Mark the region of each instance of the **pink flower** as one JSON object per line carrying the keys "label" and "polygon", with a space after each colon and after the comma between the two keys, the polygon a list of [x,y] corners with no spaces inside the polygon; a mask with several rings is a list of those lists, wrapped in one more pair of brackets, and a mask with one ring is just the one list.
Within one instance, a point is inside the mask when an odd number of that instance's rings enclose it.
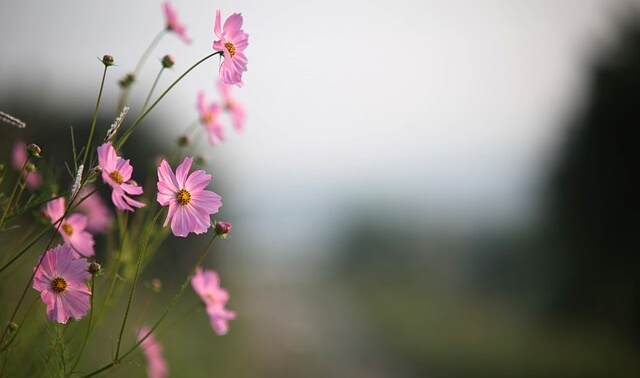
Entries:
{"label": "pink flower", "polygon": [[102,170],[102,178],[104,182],[110,185],[113,189],[111,198],[115,206],[121,210],[135,211],[132,207],[142,207],[146,205],[133,199],[126,195],[142,195],[143,189],[134,183],[129,183],[133,170],[132,166],[130,165],[129,160],[116,156],[116,152],[111,143],[107,142],[97,148],[99,165]]}
{"label": "pink flower", "polygon": [[231,112],[231,117],[233,125],[237,132],[242,132],[244,129],[244,125],[246,114],[244,106],[233,97],[231,93],[231,86],[220,81],[218,82],[219,86],[223,99],[223,106],[224,110]]}
{"label": "pink flower", "polygon": [[163,159],[157,171],[159,180],[157,184],[158,191],[157,200],[162,206],[169,206],[169,211],[163,226],[171,220],[171,229],[175,236],[185,237],[191,232],[198,234],[205,233],[211,224],[210,215],[216,213],[222,204],[220,196],[213,191],[203,190],[211,180],[211,175],[206,174],[204,170],[198,170],[188,175],[194,158],[187,157],[177,168],[175,176],[167,161]]}
{"label": "pink flower", "polygon": [[206,96],[204,91],[200,91],[198,95],[197,108],[200,114],[200,120],[204,125],[208,132],[210,145],[214,146],[225,138],[224,137],[222,126],[219,121],[221,111],[221,107],[215,102],[207,106],[206,101]]}
{"label": "pink flower", "polygon": [[[12,166],[17,170],[21,170],[28,158],[28,154],[26,145],[23,142],[17,141],[14,145],[12,153]],[[26,187],[31,190],[37,189],[41,184],[42,180],[41,176],[39,172],[28,172],[23,169],[22,176],[26,181]]]}
{"label": "pink flower", "polygon": [[63,239],[64,243],[72,248],[74,253],[74,258],[78,258],[82,256],[91,256],[95,254],[94,249],[94,240],[92,235],[86,231],[87,221],[87,217],[80,214],[71,214],[66,218],[62,218],[65,212],[66,202],[64,196],[56,199],[49,201],[46,206],[44,213],[50,218],[52,223],[56,226]]}
{"label": "pink flower", "polygon": [[243,85],[242,78],[242,73],[247,70],[247,59],[243,52],[248,45],[248,35],[241,29],[243,21],[242,15],[238,13],[233,13],[225,22],[221,30],[221,18],[220,11],[217,9],[214,30],[214,32],[219,39],[213,43],[213,49],[217,51],[222,51],[224,56],[224,60],[220,68],[220,78],[222,82],[232,85],[234,84],[240,87]]}
{"label": "pink flower", "polygon": [[[86,229],[91,232],[98,233],[105,233],[112,222],[114,217],[112,211],[107,206],[100,195],[97,192],[92,194],[79,204],[76,209],[87,217],[87,225]],[[96,189],[92,186],[85,186],[77,197],[80,199],[87,195]]]}
{"label": "pink flower", "polygon": [[[154,334],[151,334],[140,344],[147,362],[147,374],[149,378],[162,378],[168,376],[169,371],[168,366],[163,356],[163,347],[155,338]],[[150,332],[150,328],[143,326],[138,333],[137,339],[140,340]]]}
{"label": "pink flower", "polygon": [[79,320],[85,316],[90,307],[90,298],[92,294],[85,283],[91,276],[87,269],[87,261],[83,258],[74,259],[74,253],[68,245],[59,245],[54,248],[45,252],[34,276],[33,288],[41,293],[41,298],[47,307],[47,315],[49,319],[65,324],[70,317]]}
{"label": "pink flower", "polygon": [[187,37],[186,32],[186,27],[182,24],[178,18],[178,14],[171,6],[168,1],[163,3],[163,8],[167,25],[166,24],[166,28],[176,33],[185,43],[190,44],[191,40]]}
{"label": "pink flower", "polygon": [[228,310],[224,308],[229,298],[228,292],[219,286],[219,275],[214,271],[203,271],[202,268],[198,267],[194,276],[191,281],[192,286],[205,304],[207,313],[210,318],[212,329],[219,335],[225,335],[228,331],[228,320],[233,320],[236,316],[235,312]]}

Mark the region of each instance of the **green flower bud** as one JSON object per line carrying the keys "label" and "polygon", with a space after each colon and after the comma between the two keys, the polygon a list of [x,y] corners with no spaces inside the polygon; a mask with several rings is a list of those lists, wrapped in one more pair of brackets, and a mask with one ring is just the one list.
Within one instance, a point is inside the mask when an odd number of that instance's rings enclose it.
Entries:
{"label": "green flower bud", "polygon": [[175,63],[174,59],[170,54],[169,56],[168,54],[163,57],[161,62],[162,62],[163,67],[167,68],[171,68]]}

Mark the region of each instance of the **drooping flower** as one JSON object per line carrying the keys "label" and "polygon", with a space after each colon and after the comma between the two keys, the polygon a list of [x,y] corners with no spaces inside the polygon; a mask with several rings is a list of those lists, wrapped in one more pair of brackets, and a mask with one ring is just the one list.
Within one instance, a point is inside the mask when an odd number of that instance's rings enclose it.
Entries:
{"label": "drooping flower", "polygon": [[198,95],[197,108],[200,115],[200,119],[207,131],[209,136],[209,141],[212,146],[214,146],[224,139],[223,129],[220,120],[221,107],[215,102],[208,105],[206,103],[206,96],[204,91],[200,91]]}
{"label": "drooping flower", "polygon": [[83,258],[73,258],[74,252],[68,245],[59,245],[54,248],[45,252],[34,276],[33,288],[41,293],[41,298],[47,308],[47,315],[49,319],[65,324],[70,317],[79,320],[86,315],[90,307],[90,300],[91,292],[85,283],[91,276],[87,269],[87,261]]}
{"label": "drooping flower", "polygon": [[205,189],[211,179],[211,175],[206,174],[204,170],[198,170],[190,174],[189,172],[194,158],[188,157],[177,167],[175,176],[167,161],[163,159],[158,169],[157,200],[162,206],[170,206],[163,227],[171,220],[171,229],[175,236],[185,237],[191,232],[198,234],[205,233],[211,224],[210,215],[216,213],[222,204],[220,196],[214,192]]}
{"label": "drooping flower", "polygon": [[186,32],[186,28],[184,24],[182,24],[178,18],[178,15],[169,2],[163,2],[163,10],[165,15],[166,23],[166,29],[175,32],[186,44],[190,44],[191,40],[187,37]]}
{"label": "drooping flower", "polygon": [[[12,166],[17,170],[21,170],[28,158],[28,154],[26,145],[22,141],[17,141],[14,145],[12,153]],[[28,172],[25,170],[22,171],[22,176],[26,181],[26,185],[28,189],[33,190],[38,188],[41,184],[42,180],[41,176],[39,172]]]}
{"label": "drooping flower", "polygon": [[[162,378],[168,376],[169,371],[167,363],[163,356],[163,347],[155,338],[155,334],[151,334],[140,344],[147,363],[147,374],[149,378]],[[140,330],[136,339],[140,340],[149,333],[150,328],[143,326]]]}
{"label": "drooping flower", "polygon": [[94,237],[86,230],[87,222],[87,217],[81,214],[74,213],[69,215],[64,219],[63,216],[65,212],[66,202],[64,197],[51,200],[47,204],[44,213],[48,217],[55,226],[62,237],[65,244],[71,247],[74,253],[74,258],[78,258],[82,256],[91,256],[95,254],[94,249]]}
{"label": "drooping flower", "polygon": [[102,197],[96,192],[94,192],[95,188],[89,185],[84,187],[80,192],[77,198],[82,198],[89,195],[86,199],[78,205],[76,209],[87,217],[87,224],[86,229],[91,232],[98,233],[105,233],[113,220],[113,213],[109,207],[105,203]]}
{"label": "drooping flower", "polygon": [[210,318],[211,325],[214,331],[219,335],[224,335],[229,331],[228,321],[236,318],[235,312],[225,309],[225,306],[229,298],[228,292],[220,287],[220,282],[218,274],[214,271],[203,271],[201,267],[198,267],[194,276],[191,281],[192,286],[205,304],[207,313]]}
{"label": "drooping flower", "polygon": [[223,99],[223,107],[225,111],[229,111],[231,113],[231,117],[232,123],[237,132],[242,132],[244,129],[244,125],[246,114],[244,106],[239,102],[235,99],[231,93],[231,86],[220,81],[218,83]]}
{"label": "drooping flower", "polygon": [[224,58],[220,68],[220,80],[227,84],[241,86],[243,85],[242,78],[242,73],[247,71],[247,59],[243,51],[248,45],[248,35],[241,29],[243,21],[241,13],[233,13],[225,22],[221,29],[221,18],[220,11],[217,9],[214,30],[214,32],[219,39],[212,44],[214,50],[223,52]]}
{"label": "drooping flower", "polygon": [[111,142],[107,142],[97,148],[99,165],[102,170],[102,177],[103,181],[111,186],[113,190],[111,198],[115,206],[122,210],[134,211],[133,207],[139,208],[146,205],[127,196],[128,195],[140,195],[143,191],[142,187],[130,182],[133,169],[128,160],[117,156]]}

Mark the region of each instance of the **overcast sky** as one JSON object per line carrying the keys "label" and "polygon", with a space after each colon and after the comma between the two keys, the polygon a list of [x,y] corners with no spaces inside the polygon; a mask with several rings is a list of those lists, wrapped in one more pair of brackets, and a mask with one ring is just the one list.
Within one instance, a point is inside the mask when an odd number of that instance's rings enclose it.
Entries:
{"label": "overcast sky", "polygon": [[[558,141],[564,135],[563,122],[574,105],[579,103],[587,59],[611,36],[611,19],[621,2],[604,0],[456,1],[206,1],[172,1],[194,42],[189,47],[170,34],[153,53],[140,80],[148,85],[157,71],[153,61],[170,52],[178,61],[173,72],[163,77],[162,88],[194,62],[211,52],[215,9],[221,9],[224,18],[234,12],[242,12],[251,43],[246,51],[250,68],[244,77],[245,87],[234,92],[249,110],[245,134],[237,137],[229,128],[229,137],[215,155],[233,170],[234,204],[257,225],[283,218],[300,227],[311,226],[323,216],[340,210],[350,196],[357,195],[356,201],[389,211],[410,208],[417,212],[509,219],[521,213]],[[91,112],[101,69],[94,58],[111,53],[119,64],[111,77],[111,99],[117,95],[115,81],[134,65],[142,51],[164,25],[160,1],[29,1],[5,1],[0,4],[0,86],[18,79],[47,91],[64,88]],[[195,92],[205,89],[215,96],[216,61],[201,66],[158,108],[181,129],[194,119]]]}

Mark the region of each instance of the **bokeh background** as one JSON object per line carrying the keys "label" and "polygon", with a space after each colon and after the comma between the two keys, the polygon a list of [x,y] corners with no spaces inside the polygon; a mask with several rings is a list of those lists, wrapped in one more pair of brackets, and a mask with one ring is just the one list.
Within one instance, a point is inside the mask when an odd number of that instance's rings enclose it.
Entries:
{"label": "bokeh background", "polygon": [[[229,125],[225,142],[212,148],[203,140],[197,145],[214,177],[212,188],[222,195],[224,205],[216,218],[233,222],[232,238],[217,248],[208,264],[219,270],[232,296],[228,306],[239,314],[226,337],[214,335],[202,310],[187,311],[198,299],[189,292],[181,315],[159,334],[173,376],[286,377],[640,377],[640,206],[638,196],[640,101],[640,2],[607,0],[515,1],[222,1],[172,1],[194,42],[188,46],[169,34],[153,52],[132,94],[132,111],[139,108],[157,72],[157,60],[169,52],[177,59],[174,69],[162,77],[158,88],[164,88],[191,64],[211,52],[215,9],[226,15],[242,11],[250,40],[245,87],[233,91],[249,112],[245,132],[238,136]],[[108,126],[116,115],[117,81],[133,67],[148,44],[164,26],[160,1],[123,1],[86,2],[65,0],[0,3],[0,109],[27,121],[28,129],[20,134],[4,126],[0,131],[1,156],[7,158],[12,140],[18,136],[52,151],[69,151],[69,126],[79,133],[88,127],[103,66],[95,58],[113,54],[118,65],[109,70],[99,126]],[[195,101],[199,89],[216,97],[217,62],[212,60],[197,68],[165,98],[125,148],[133,160],[152,162],[155,154],[172,148],[181,132],[196,118]],[[161,277],[168,296],[188,269],[179,256],[190,252],[185,241],[173,239],[147,279]],[[144,376],[144,361],[141,355],[111,372],[115,376]],[[104,356],[95,355],[97,363],[107,360],[115,335],[103,334]]]}

